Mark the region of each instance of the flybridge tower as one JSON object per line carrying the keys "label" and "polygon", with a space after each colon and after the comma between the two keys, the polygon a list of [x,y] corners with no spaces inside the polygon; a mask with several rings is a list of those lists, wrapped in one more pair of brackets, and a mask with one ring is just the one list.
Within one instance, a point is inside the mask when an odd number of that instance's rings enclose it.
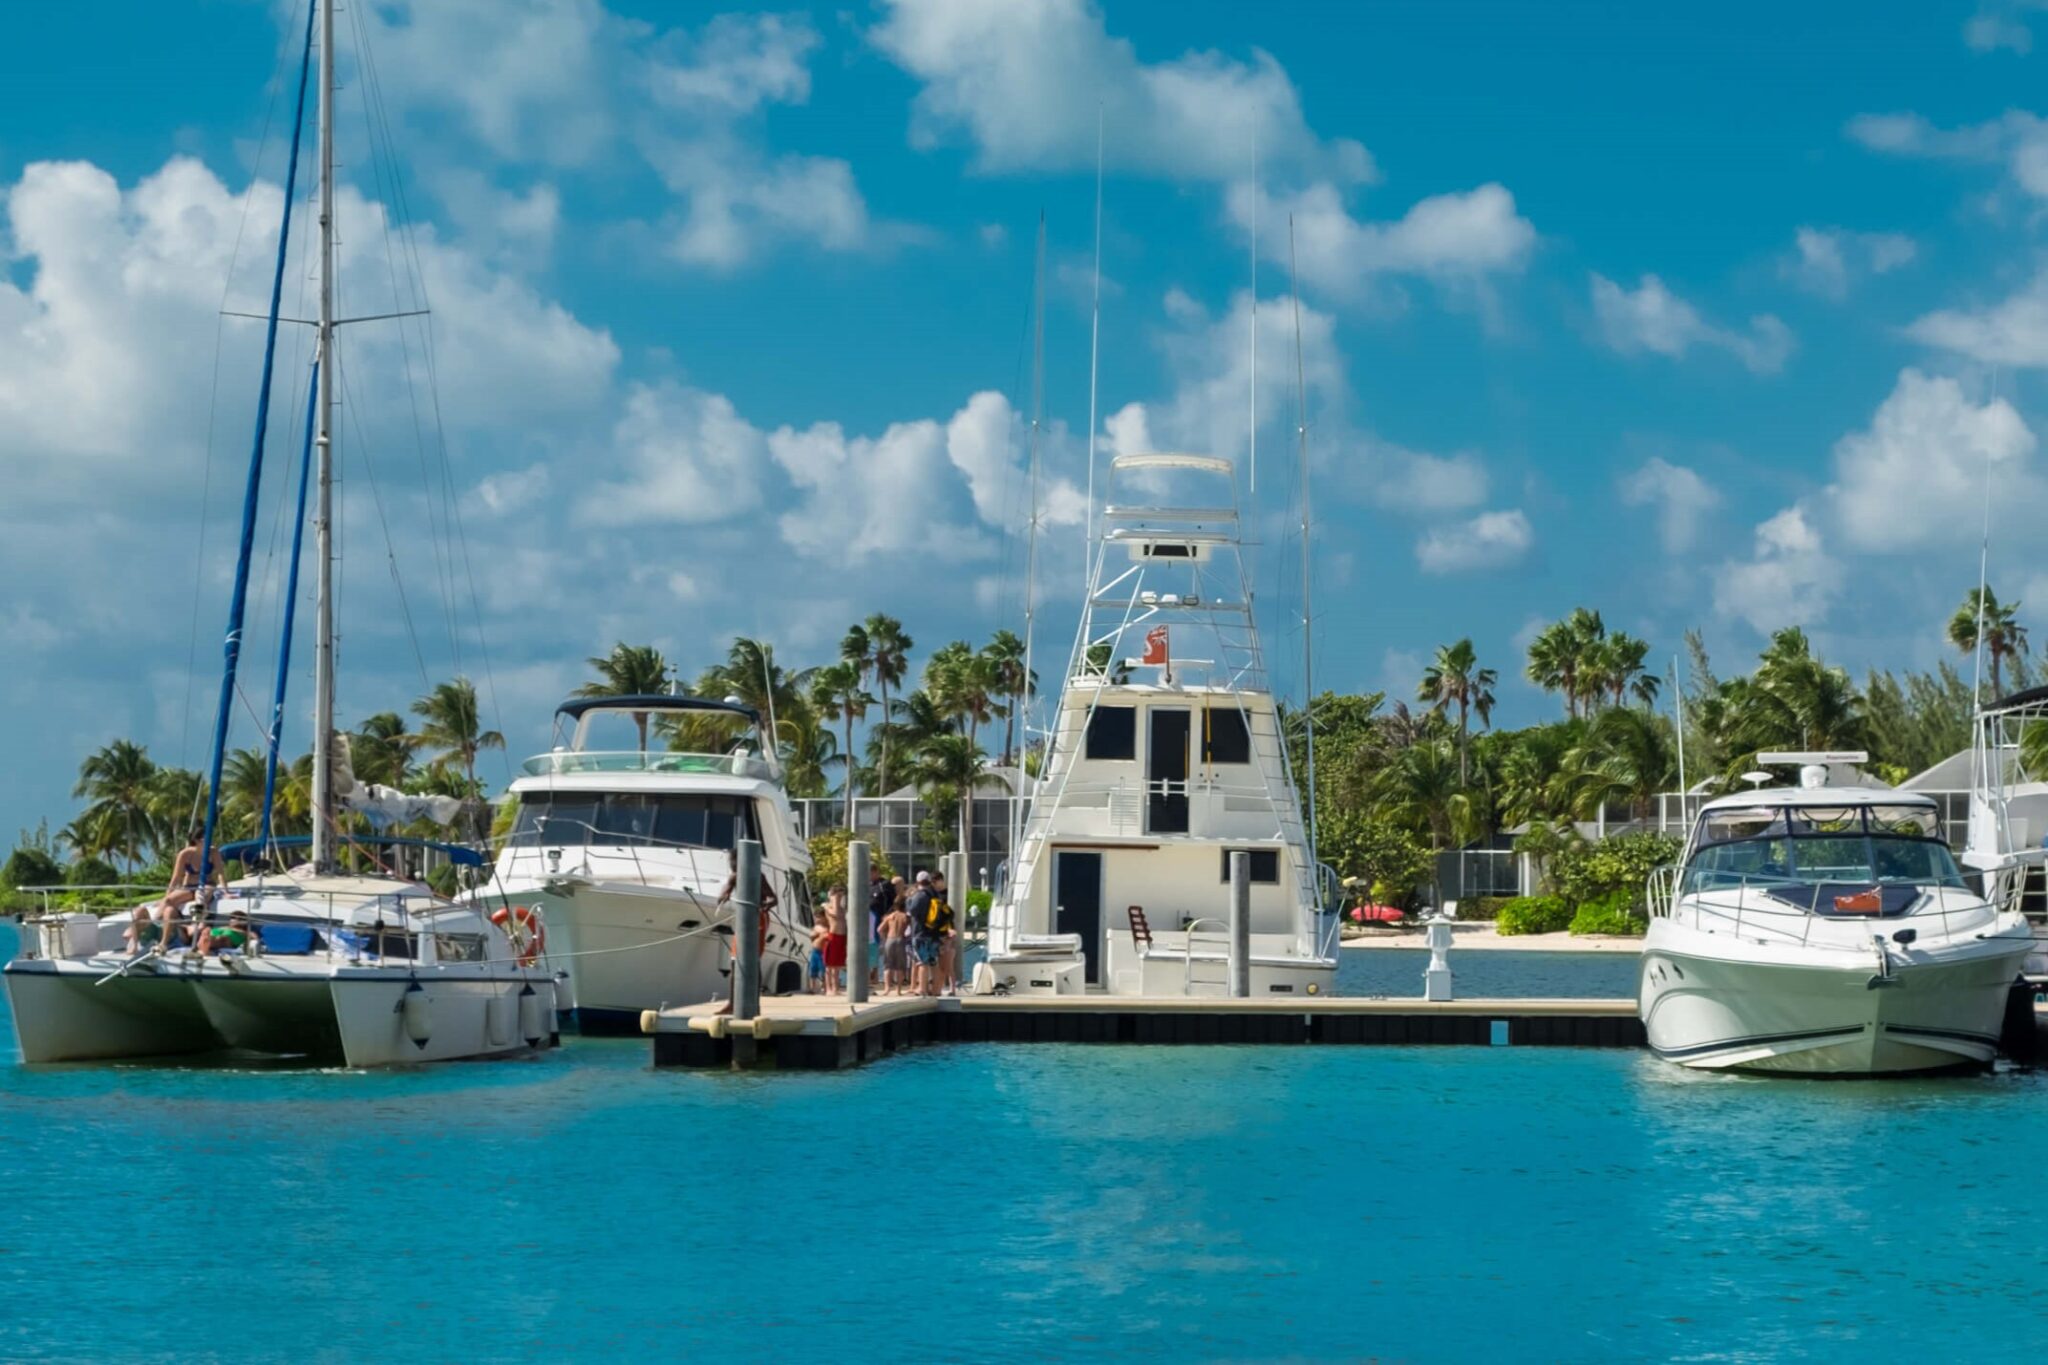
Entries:
{"label": "flybridge tower", "polygon": [[1199,454],[1145,452],[1111,459],[1091,553],[1089,581],[1034,804],[1017,851],[1016,868],[991,914],[990,989],[1063,993],[1094,988],[1127,995],[1221,994],[1228,986],[1226,924],[1233,854],[1249,864],[1249,984],[1252,994],[1319,993],[1335,980],[1320,888],[1256,622],[1242,543],[1233,463]]}

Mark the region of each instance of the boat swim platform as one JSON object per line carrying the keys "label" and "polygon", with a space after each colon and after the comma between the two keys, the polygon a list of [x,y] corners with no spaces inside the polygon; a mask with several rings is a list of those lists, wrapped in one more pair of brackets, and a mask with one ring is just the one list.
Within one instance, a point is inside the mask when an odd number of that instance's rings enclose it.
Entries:
{"label": "boat swim platform", "polygon": [[1325,996],[1316,998],[1128,997],[1103,994],[1072,996],[881,997],[854,1006],[842,996],[764,996],[759,1015],[749,1021],[718,1013],[724,1002],[644,1012],[641,1031],[651,1036],[656,1067],[828,1070],[851,1068],[914,1046],[979,1042],[1039,1042],[1104,1044],[1425,1045],[1641,1047],[1647,1042],[1634,999],[1471,999],[1436,1002],[1407,998]]}

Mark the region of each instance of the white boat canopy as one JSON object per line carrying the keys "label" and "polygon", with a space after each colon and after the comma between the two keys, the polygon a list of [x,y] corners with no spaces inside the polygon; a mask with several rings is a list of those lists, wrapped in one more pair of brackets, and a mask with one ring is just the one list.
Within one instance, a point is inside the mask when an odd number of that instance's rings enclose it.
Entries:
{"label": "white boat canopy", "polygon": [[1220,457],[1185,453],[1149,452],[1116,455],[1112,461],[1112,468],[1120,470],[1153,469],[1176,469],[1197,470],[1227,475],[1234,471],[1230,460]]}

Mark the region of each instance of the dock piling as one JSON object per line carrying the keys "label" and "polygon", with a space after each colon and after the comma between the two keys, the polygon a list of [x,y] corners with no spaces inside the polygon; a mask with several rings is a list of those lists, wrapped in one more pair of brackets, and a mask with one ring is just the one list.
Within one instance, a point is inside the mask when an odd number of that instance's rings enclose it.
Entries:
{"label": "dock piling", "polygon": [[856,840],[848,844],[846,911],[847,921],[844,927],[847,937],[846,972],[847,1000],[852,1004],[865,1003],[869,997],[869,914],[870,846],[866,841]]}
{"label": "dock piling", "polygon": [[734,947],[733,1018],[751,1020],[760,1014],[760,939],[761,911],[760,900],[762,845],[757,840],[743,839],[737,844],[736,877],[733,895],[734,919]]}
{"label": "dock piling", "polygon": [[1248,998],[1250,994],[1250,905],[1249,853],[1236,851],[1229,854],[1230,886],[1229,929],[1229,994],[1234,998]]}

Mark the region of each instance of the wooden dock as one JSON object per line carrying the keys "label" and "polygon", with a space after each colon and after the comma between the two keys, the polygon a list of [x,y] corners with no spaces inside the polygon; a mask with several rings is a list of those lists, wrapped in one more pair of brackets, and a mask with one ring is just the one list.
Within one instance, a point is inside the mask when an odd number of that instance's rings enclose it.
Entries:
{"label": "wooden dock", "polygon": [[1641,1047],[1646,1042],[1633,999],[1480,999],[1432,1002],[1415,999],[1323,997],[1312,999],[1077,996],[886,997],[853,1006],[842,997],[807,995],[763,998],[757,1018],[739,1021],[717,1013],[721,1002],[644,1013],[656,1066],[828,1070],[854,1067],[909,1047],[946,1043],[1027,1042],[1165,1044],[1434,1044],[1443,1045]]}

